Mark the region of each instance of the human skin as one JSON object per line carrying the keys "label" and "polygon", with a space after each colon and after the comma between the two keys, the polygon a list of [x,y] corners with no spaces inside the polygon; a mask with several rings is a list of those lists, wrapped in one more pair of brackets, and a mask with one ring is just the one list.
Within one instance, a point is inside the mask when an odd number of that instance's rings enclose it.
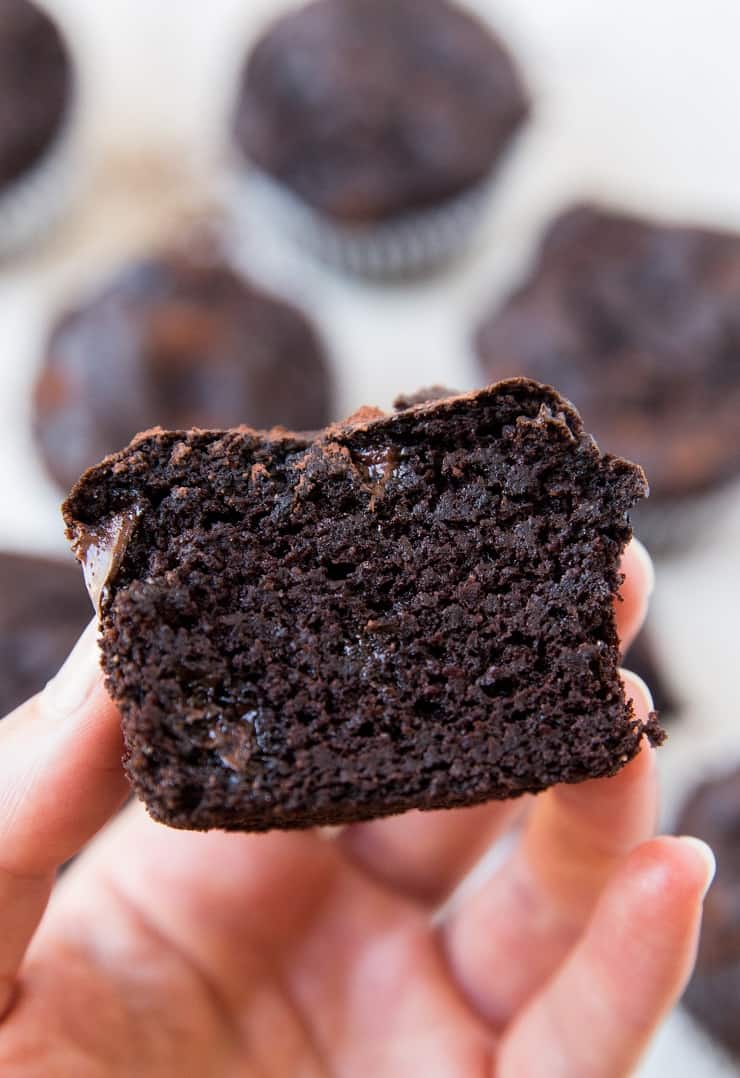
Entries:
{"label": "human skin", "polygon": [[[662,1017],[676,1000],[692,968],[704,895],[714,873],[711,850],[694,838],[654,837],[657,792],[652,749],[647,745],[615,778],[553,788],[537,797],[446,812],[418,813],[347,827],[339,833],[205,834],[171,830],[151,821],[137,802],[118,812],[126,796],[118,713],[104,690],[92,625],[58,676],[41,693],[0,723],[0,1072],[4,1078],[284,1078],[328,1076],[409,1078],[620,1078],[629,1074]],[[626,579],[616,614],[625,648],[644,618],[652,571],[644,552],[634,542],[624,556]],[[509,854],[497,869],[447,901],[492,840],[514,827]],[[651,708],[642,682],[625,673],[625,686],[642,718]],[[54,886],[56,869],[85,846],[84,851]]]}

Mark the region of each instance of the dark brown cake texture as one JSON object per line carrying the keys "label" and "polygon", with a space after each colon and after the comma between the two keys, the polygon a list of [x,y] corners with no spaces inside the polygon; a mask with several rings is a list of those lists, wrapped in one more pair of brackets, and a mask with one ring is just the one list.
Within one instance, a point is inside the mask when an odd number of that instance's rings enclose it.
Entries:
{"label": "dark brown cake texture", "polygon": [[148,432],[83,476],[64,506],[68,534],[100,602],[103,662],[111,694],[122,709],[129,779],[156,819],[178,827],[262,830],[348,822],[412,809],[467,805],[614,773],[637,752],[642,733],[661,739],[654,716],[645,726],[636,720],[620,683],[613,602],[620,583],[619,557],[630,535],[627,511],[647,490],[642,470],[623,460],[601,455],[573,408],[551,388],[514,379],[472,394],[408,406],[394,416],[368,408],[314,436],[252,430]]}
{"label": "dark brown cake texture", "polygon": [[485,379],[524,375],[557,385],[577,406],[604,450],[627,456],[644,466],[652,492],[646,511],[658,511],[671,502],[695,496],[740,473],[740,236],[702,229],[664,224],[585,204],[560,216],[547,232],[532,275],[501,309],[493,312],[478,329],[476,344]]}
{"label": "dark brown cake texture", "polygon": [[59,669],[78,637],[93,614],[89,599],[73,560],[65,561],[0,552],[0,717],[4,716],[25,700],[38,692]]}
{"label": "dark brown cake texture", "polygon": [[125,446],[138,431],[158,425],[169,428],[226,427],[245,422],[264,428],[280,424],[300,429],[319,429],[331,419],[333,388],[331,372],[320,340],[310,321],[292,305],[270,296],[240,276],[205,245],[201,251],[170,251],[128,265],[86,303],[62,316],[51,331],[34,394],[34,431],[48,470],[66,491],[84,470],[108,454]]}
{"label": "dark brown cake texture", "polygon": [[279,18],[258,42],[246,62],[237,99],[234,122],[235,142],[242,155],[307,204],[333,221],[365,226],[438,205],[486,179],[527,112],[527,97],[512,60],[503,45],[482,22],[447,0],[316,0]]}
{"label": "dark brown cake texture", "polygon": [[61,37],[54,23],[46,13],[27,0],[3,0],[0,4],[0,189],[18,178],[37,161],[50,146],[61,129],[71,100],[73,85],[71,64]]}
{"label": "dark brown cake texture", "polygon": [[691,1013],[740,1061],[740,767],[724,775],[708,780],[697,788],[686,803],[679,820],[678,832],[699,836],[711,845],[717,860],[717,876],[705,900],[697,964],[683,1001]]}

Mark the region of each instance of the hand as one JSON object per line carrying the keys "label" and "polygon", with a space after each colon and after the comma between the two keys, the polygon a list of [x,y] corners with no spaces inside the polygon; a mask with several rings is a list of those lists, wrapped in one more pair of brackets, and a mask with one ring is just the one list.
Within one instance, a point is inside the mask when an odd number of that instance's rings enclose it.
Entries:
{"label": "hand", "polygon": [[[4,1078],[252,1078],[311,1078],[326,1075],[393,1078],[615,1078],[628,1074],[661,1017],[677,998],[692,966],[702,899],[712,873],[711,851],[694,839],[652,838],[657,802],[652,753],[648,746],[617,777],[549,791],[535,798],[444,813],[416,813],[348,828],[331,840],[317,833],[276,833],[263,836],[175,832],[150,821],[139,804],[131,804],[99,834],[51,892],[55,870],[104,825],[126,796],[117,713],[103,690],[92,626],[48,689],[0,723],[0,1029],[0,1072]],[[617,609],[623,640],[631,638],[643,617],[650,565],[633,544],[625,557],[624,601]],[[486,846],[517,821],[509,855],[494,873],[435,914]],[[643,717],[650,706],[643,685],[627,675],[626,685]]]}

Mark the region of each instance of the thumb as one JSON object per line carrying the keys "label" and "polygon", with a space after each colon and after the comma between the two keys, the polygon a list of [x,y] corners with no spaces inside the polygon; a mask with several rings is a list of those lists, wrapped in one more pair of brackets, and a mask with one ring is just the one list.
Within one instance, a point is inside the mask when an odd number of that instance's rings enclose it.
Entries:
{"label": "thumb", "polygon": [[13,981],[22,957],[45,908],[57,867],[75,853],[100,828],[125,797],[126,785],[121,766],[121,737],[117,713],[104,688],[99,663],[94,624],[89,625],[58,675],[38,695],[0,722],[0,1015],[5,1011],[12,994]]}

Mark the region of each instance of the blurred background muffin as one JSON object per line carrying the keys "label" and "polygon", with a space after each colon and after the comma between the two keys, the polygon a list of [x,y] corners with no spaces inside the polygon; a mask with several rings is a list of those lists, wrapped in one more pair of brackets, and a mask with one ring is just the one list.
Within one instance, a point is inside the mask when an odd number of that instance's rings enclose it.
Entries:
{"label": "blurred background muffin", "polygon": [[705,902],[703,922],[696,969],[684,997],[686,1007],[710,1033],[719,1039],[740,1064],[740,766],[728,773],[709,779],[696,788],[685,805],[678,821],[678,833],[699,836],[710,844],[717,858],[717,876]]}
{"label": "blurred background muffin", "polygon": [[234,115],[234,140],[245,162],[257,168],[274,201],[273,210],[318,253],[353,270],[370,273],[406,272],[439,261],[464,246],[495,166],[528,112],[527,94],[507,49],[481,21],[448,0],[316,0],[275,22],[253,48],[244,68]]}
{"label": "blurred background muffin", "polygon": [[300,430],[322,427],[332,418],[332,376],[321,342],[309,320],[294,307],[267,294],[240,275],[209,248],[164,252],[129,264],[82,305],[62,315],[51,330],[33,397],[34,432],[48,470],[62,488],[69,488],[85,469],[126,444],[136,432],[158,425],[166,428],[227,427],[244,423],[261,428],[281,425]]}
{"label": "blurred background muffin", "polygon": [[47,681],[56,673],[93,613],[92,607],[77,565],[73,560],[49,559],[0,552],[0,718],[7,714],[23,701],[41,690]]}
{"label": "blurred background muffin", "polygon": [[35,237],[57,216],[70,196],[73,182],[72,117],[75,93],[75,79],[70,55],[56,23],[47,13],[28,0],[3,0],[0,4],[0,254],[5,254]]}
{"label": "blurred background muffin", "polygon": [[681,543],[700,525],[695,499],[740,474],[740,235],[655,222],[584,204],[560,216],[547,232],[530,278],[480,326],[475,340],[481,368],[487,381],[522,373],[554,385],[576,404],[602,449],[633,459],[644,467],[650,486],[650,500],[635,513],[639,535],[650,545]]}

